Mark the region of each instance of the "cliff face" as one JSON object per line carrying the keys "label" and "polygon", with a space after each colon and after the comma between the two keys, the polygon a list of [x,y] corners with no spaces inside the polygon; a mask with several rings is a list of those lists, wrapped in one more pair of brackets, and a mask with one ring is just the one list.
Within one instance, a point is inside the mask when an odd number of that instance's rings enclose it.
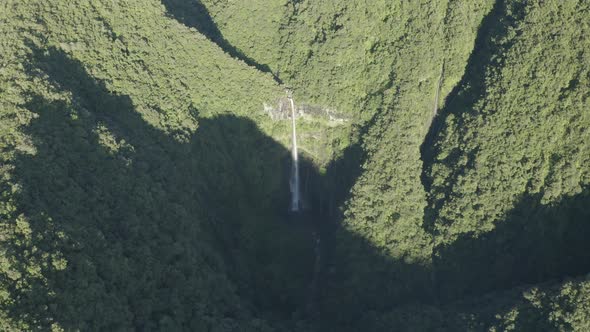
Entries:
{"label": "cliff face", "polygon": [[[229,331],[387,330],[585,329],[588,315],[586,273],[590,272],[590,258],[586,236],[589,230],[590,141],[588,99],[590,93],[589,6],[582,1],[410,1],[176,1],[17,1],[9,0],[0,5],[0,166],[1,325],[4,330],[66,330],[111,329]],[[301,191],[307,210],[296,218],[288,215],[290,123],[281,110],[286,86],[292,88],[301,114],[297,127],[301,159]]]}

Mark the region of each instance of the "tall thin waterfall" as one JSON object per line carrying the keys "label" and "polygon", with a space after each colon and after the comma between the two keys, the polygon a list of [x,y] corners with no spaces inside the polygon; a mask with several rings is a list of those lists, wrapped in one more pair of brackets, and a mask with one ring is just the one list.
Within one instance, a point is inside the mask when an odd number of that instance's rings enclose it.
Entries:
{"label": "tall thin waterfall", "polygon": [[292,167],[291,178],[290,183],[292,196],[291,199],[291,211],[295,212],[299,210],[301,206],[300,201],[300,181],[299,176],[298,153],[297,143],[296,126],[296,116],[295,105],[290,91],[288,91],[288,97],[290,101],[291,106],[292,126]]}

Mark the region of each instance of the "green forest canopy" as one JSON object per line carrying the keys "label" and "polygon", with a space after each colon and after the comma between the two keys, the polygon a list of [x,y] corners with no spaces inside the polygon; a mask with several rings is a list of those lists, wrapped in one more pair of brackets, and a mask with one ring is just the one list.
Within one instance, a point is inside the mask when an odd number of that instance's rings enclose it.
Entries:
{"label": "green forest canopy", "polygon": [[[446,1],[212,1],[208,0],[58,1],[7,1],[0,4],[0,251],[0,325],[2,330],[290,331],[491,330],[589,330],[590,256],[588,248],[590,185],[590,39],[590,6],[583,1],[450,0]],[[295,218],[286,214],[288,198],[289,123],[270,119],[263,109],[277,106],[287,85],[294,89],[296,102],[336,111],[348,119],[338,126],[319,118],[300,119],[298,126],[304,156],[303,175],[308,212]]]}

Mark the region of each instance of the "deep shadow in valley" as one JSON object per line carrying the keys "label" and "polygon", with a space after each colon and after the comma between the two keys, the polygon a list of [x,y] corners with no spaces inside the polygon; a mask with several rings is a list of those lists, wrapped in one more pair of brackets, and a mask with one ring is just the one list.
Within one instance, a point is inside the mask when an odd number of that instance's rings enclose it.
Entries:
{"label": "deep shadow in valley", "polygon": [[583,275],[590,271],[590,245],[587,240],[590,230],[590,191],[588,187],[578,194],[570,197],[564,197],[560,202],[547,205],[541,204],[541,195],[526,195],[520,198],[513,209],[508,213],[504,220],[498,221],[495,228],[490,232],[477,236],[473,234],[464,234],[450,245],[436,248],[434,266],[437,273],[437,289],[442,299],[452,299],[461,296],[477,295],[487,292],[511,288],[523,284],[535,284],[550,280],[554,280]]}
{"label": "deep shadow in valley", "polygon": [[[33,286],[27,289],[14,284],[14,297],[22,300],[12,306],[12,314],[44,328],[50,328],[51,316],[67,329],[208,330],[222,319],[238,321],[249,314],[285,318],[297,309],[304,297],[300,290],[307,286],[314,254],[308,227],[287,222],[288,193],[284,168],[289,153],[279,144],[262,133],[251,120],[233,115],[199,118],[197,131],[165,133],[147,123],[135,109],[130,97],[109,92],[103,83],[90,76],[81,63],[56,48],[36,49],[31,45],[33,52],[29,70],[32,76],[45,75],[57,90],[71,94],[71,102],[51,100],[33,92],[24,106],[36,116],[25,130],[37,150],[34,154],[21,153],[16,160],[15,180],[22,186],[17,198],[18,213],[26,216],[32,232],[30,241],[18,244],[11,253],[20,271]],[[33,263],[41,267],[41,274],[30,273]],[[29,257],[32,248],[37,248],[37,258]],[[48,252],[53,258],[54,264],[46,264]],[[59,264],[62,256],[68,265]]]}

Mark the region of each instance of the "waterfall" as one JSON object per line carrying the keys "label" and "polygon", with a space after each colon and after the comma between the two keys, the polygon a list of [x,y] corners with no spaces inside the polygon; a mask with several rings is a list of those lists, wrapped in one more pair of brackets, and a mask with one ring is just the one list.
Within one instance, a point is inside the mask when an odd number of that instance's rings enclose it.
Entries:
{"label": "waterfall", "polygon": [[297,143],[296,126],[296,116],[295,105],[292,96],[290,92],[288,92],[288,97],[290,101],[291,106],[292,128],[292,167],[290,183],[292,196],[291,199],[291,211],[295,212],[299,211],[300,207],[300,181],[299,176],[298,153]]}

